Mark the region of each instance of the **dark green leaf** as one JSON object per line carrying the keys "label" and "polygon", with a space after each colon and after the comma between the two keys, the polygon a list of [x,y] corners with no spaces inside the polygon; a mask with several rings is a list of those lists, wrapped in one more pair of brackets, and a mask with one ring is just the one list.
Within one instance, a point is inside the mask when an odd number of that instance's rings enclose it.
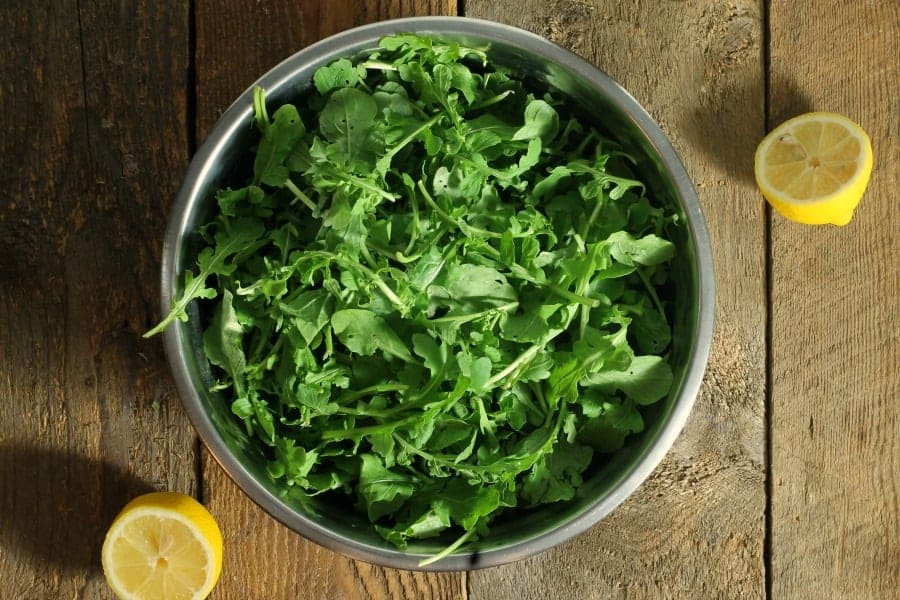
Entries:
{"label": "dark green leaf", "polygon": [[582,483],[581,473],[585,470],[590,463],[593,454],[591,448],[577,443],[573,444],[565,441],[559,441],[554,452],[539,460],[524,479],[521,494],[527,504],[536,505],[573,499],[576,490]]}
{"label": "dark green leaf", "polygon": [[472,485],[463,478],[451,478],[444,487],[435,503],[447,507],[451,520],[466,529],[472,529],[478,521],[490,514],[498,508],[500,501],[500,494],[496,488],[488,486]]}
{"label": "dark green leaf", "polygon": [[630,333],[634,335],[638,351],[647,354],[661,354],[667,349],[671,341],[671,328],[663,315],[656,309],[648,306],[639,314],[632,317],[632,322],[629,328]]}

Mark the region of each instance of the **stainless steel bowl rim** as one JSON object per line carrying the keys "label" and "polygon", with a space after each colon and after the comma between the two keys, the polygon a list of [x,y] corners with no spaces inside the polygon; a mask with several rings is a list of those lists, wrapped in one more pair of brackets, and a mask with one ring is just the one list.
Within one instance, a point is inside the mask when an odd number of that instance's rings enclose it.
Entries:
{"label": "stainless steel bowl rim", "polygon": [[[464,17],[416,17],[384,21],[351,29],[311,45],[280,63],[253,83],[272,92],[291,82],[296,72],[314,62],[321,64],[349,54],[349,49],[394,33],[406,32],[485,36],[520,48],[563,66],[601,91],[617,107],[628,116],[656,150],[680,198],[695,251],[698,282],[698,302],[695,326],[695,340],[680,391],[668,418],[655,439],[635,461],[637,465],[605,495],[560,526],[516,544],[477,553],[458,553],[425,568],[444,571],[486,567],[518,560],[558,544],[589,529],[626,499],[650,474],[666,454],[684,426],[698,393],[710,350],[714,319],[714,278],[711,247],[696,193],[685,169],[672,145],[652,118],[626,90],[587,61],[535,34],[507,25]],[[165,348],[182,401],[189,418],[213,457],[250,498],[279,521],[316,543],[361,560],[394,568],[415,569],[424,555],[376,547],[333,532],[291,508],[260,484],[231,452],[202,405],[185,365],[187,349],[179,332],[183,324],[176,322],[165,331]],[[236,130],[249,124],[252,114],[252,86],[242,93],[222,116],[193,157],[171,211],[163,247],[161,309],[164,314],[169,311],[175,293],[177,264],[192,207],[204,201],[201,185]]]}

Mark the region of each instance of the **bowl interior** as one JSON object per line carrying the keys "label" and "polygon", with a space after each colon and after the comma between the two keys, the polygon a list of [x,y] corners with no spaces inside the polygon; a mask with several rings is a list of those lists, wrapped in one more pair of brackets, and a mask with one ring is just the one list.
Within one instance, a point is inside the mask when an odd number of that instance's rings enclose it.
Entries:
{"label": "bowl interior", "polygon": [[[482,566],[519,559],[581,532],[619,504],[655,467],[683,424],[695,396],[709,343],[708,336],[699,326],[701,301],[712,300],[701,296],[701,275],[697,247],[708,244],[696,200],[684,170],[660,131],[626,92],[585,62],[538,37],[507,27],[460,19],[418,19],[390,22],[354,30],[306,49],[279,65],[257,83],[265,88],[270,105],[300,101],[311,85],[311,75],[319,65],[374,49],[380,36],[399,31],[426,32],[488,49],[490,59],[539,86],[547,86],[565,94],[581,116],[643,158],[636,171],[653,196],[679,214],[680,224],[668,232],[678,249],[672,273],[677,284],[673,314],[672,364],[676,378],[669,397],[643,411],[648,428],[630,437],[625,448],[609,456],[598,455],[575,499],[497,520],[491,528],[491,536],[477,544],[477,552],[456,556],[432,566],[443,569]],[[361,559],[397,567],[414,568],[419,557],[441,550],[449,541],[441,538],[415,544],[402,553],[378,536],[365,517],[332,496],[308,498],[297,490],[286,490],[272,484],[265,471],[265,459],[256,443],[248,439],[242,426],[231,413],[228,399],[208,391],[213,379],[201,347],[201,310],[194,304],[188,323],[178,322],[167,331],[167,348],[181,395],[191,419],[215,458],[249,495],[275,517],[311,539]],[[238,185],[247,175],[249,150],[254,134],[251,128],[252,101],[248,90],[227,111],[193,161],[172,216],[164,252],[163,303],[167,308],[181,284],[183,270],[192,266],[198,250],[193,232],[212,216],[214,191],[224,185]]]}

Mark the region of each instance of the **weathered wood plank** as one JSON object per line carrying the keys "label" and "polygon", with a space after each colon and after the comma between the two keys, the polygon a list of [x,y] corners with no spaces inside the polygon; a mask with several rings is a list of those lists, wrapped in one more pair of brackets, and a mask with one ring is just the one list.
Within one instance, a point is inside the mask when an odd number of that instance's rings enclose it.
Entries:
{"label": "weathered wood plank", "polygon": [[313,0],[264,0],[255,4],[228,1],[223,3],[198,1],[196,9],[197,37],[196,55],[197,73],[196,91],[198,111],[207,107],[211,112],[197,114],[197,132],[200,140],[234,98],[261,75],[283,59],[318,40],[349,28],[385,19],[415,16],[456,14],[456,2],[452,0],[339,0],[324,2]]}
{"label": "weathered wood plank", "polygon": [[3,3],[0,13],[4,33],[0,38],[0,131],[0,175],[4,191],[0,206],[0,344],[0,577],[3,598],[109,598],[98,562],[102,537],[113,516],[132,495],[154,488],[195,490],[194,435],[181,410],[158,342],[144,342],[140,336],[157,316],[159,252],[168,201],[173,195],[187,160],[184,71],[187,63],[187,14],[181,3],[152,3],[135,7],[85,2]]}
{"label": "weathered wood plank", "polygon": [[900,62],[900,4],[893,2],[807,2],[771,3],[771,75],[769,124],[773,127],[790,116],[812,109],[844,113],[869,131],[876,156],[871,184],[852,222],[844,228],[801,226],[772,215],[772,478],[772,593],[776,598],[896,598],[900,591],[900,388],[900,277],[896,262],[900,249],[900,222],[895,191],[900,187]]}
{"label": "weathered wood plank", "polygon": [[761,3],[757,2],[621,2],[598,0],[511,1],[467,0],[465,15],[503,21],[541,34],[595,63],[632,92],[669,134],[696,183],[712,238],[717,278],[717,330],[706,380],[689,424],[664,462],[637,493],[591,531],[560,547],[522,563],[470,574],[470,597],[498,599],[553,598],[748,598],[764,596],[763,542],[764,538],[765,236],[764,207],[752,184],[752,153],[764,127]]}
{"label": "weathered wood plank", "polygon": [[[336,554],[302,538],[266,515],[241,492],[206,453],[203,468],[205,501],[219,520],[225,536],[226,552],[222,579],[215,593],[216,598],[263,599],[304,597],[315,598],[462,598],[465,593],[465,574],[417,574],[375,567]],[[286,1],[250,5],[240,2],[197,2],[197,130],[200,140],[232,100],[266,70],[284,58],[322,37],[350,27],[385,18],[433,14],[455,14],[457,3],[444,0],[378,0],[326,2],[316,0]]]}

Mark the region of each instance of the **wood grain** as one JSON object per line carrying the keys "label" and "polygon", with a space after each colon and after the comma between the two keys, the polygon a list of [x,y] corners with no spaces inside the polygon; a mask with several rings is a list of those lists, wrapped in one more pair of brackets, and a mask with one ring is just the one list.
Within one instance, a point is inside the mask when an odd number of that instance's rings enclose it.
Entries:
{"label": "wood grain", "polygon": [[470,598],[498,599],[593,598],[751,598],[764,596],[763,540],[764,536],[765,229],[764,208],[753,187],[751,169],[754,145],[764,129],[761,5],[757,2],[622,2],[598,0],[513,1],[467,0],[466,15],[502,21],[539,33],[595,63],[633,93],[671,137],[695,182],[711,234],[717,278],[717,328],[708,373],[690,421],[664,462],[634,496],[589,532],[568,543],[522,563],[470,574]]}
{"label": "wood grain", "polygon": [[[375,567],[336,554],[302,538],[268,516],[245,496],[206,453],[203,468],[204,499],[221,524],[226,544],[224,575],[214,593],[214,598],[256,599],[307,598],[376,599],[384,598],[452,599],[465,597],[465,574],[422,574]],[[243,2],[198,2],[196,17],[197,39],[197,131],[199,140],[208,132],[219,115],[243,89],[274,64],[320,38],[350,27],[385,18],[433,14],[455,14],[456,3],[443,0],[411,1],[344,0],[326,3],[316,0],[286,1],[262,2],[250,8]]]}
{"label": "wood grain", "polygon": [[772,307],[772,592],[774,597],[889,599],[900,595],[900,383],[900,275],[896,263],[900,248],[900,214],[896,197],[900,181],[900,104],[897,94],[900,66],[900,4],[893,2],[810,2],[771,4],[770,126],[808,109],[840,112],[859,122],[871,135],[876,161],[870,186],[852,222],[844,228],[799,226],[772,215]]}
{"label": "wood grain", "polygon": [[4,2],[0,8],[0,71],[0,153],[3,194],[0,205],[0,350],[0,593],[3,598],[109,598],[99,566],[100,543],[110,520],[131,496],[156,487],[192,492],[195,488],[194,436],[181,411],[158,341],[146,342],[140,336],[157,316],[159,250],[168,200],[173,195],[187,160],[184,72],[187,61],[187,12],[176,3],[150,3],[137,8],[107,3],[65,2]]}

